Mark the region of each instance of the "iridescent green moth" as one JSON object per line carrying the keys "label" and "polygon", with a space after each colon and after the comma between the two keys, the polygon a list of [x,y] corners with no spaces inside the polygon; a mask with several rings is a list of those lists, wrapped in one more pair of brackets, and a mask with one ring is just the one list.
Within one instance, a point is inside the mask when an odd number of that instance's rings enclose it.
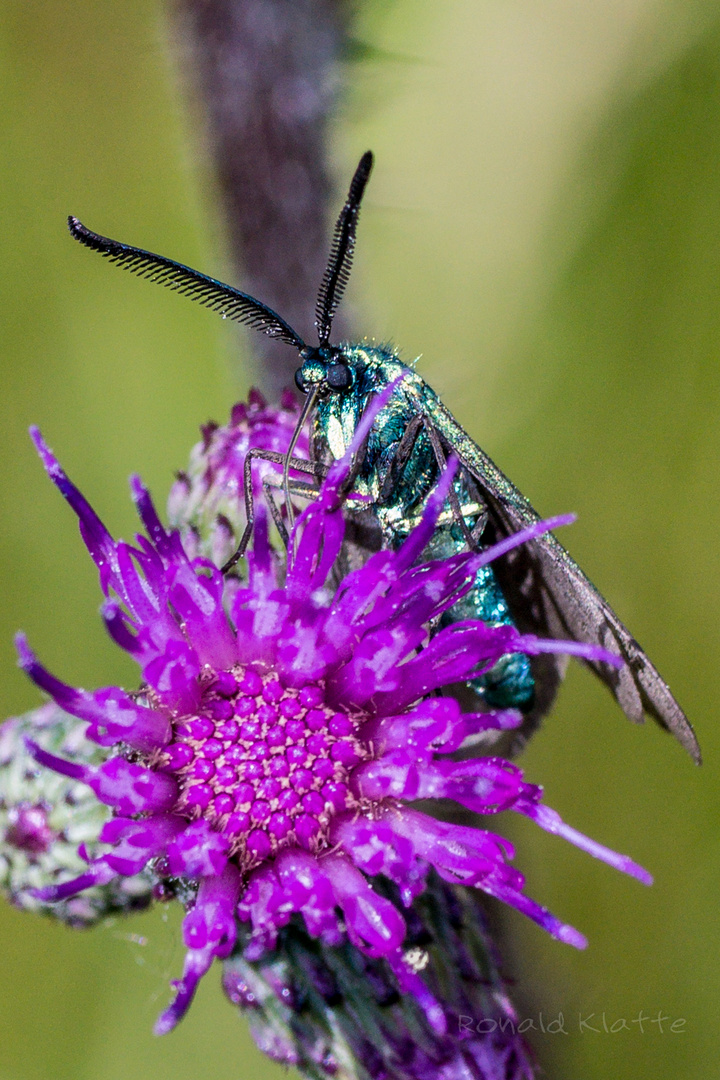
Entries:
{"label": "iridescent green moth", "polygon": [[[375,420],[352,472],[352,495],[364,500],[385,544],[396,547],[412,529],[450,454],[460,463],[427,557],[446,557],[470,547],[482,548],[540,520],[530,503],[465,432],[431,388],[390,349],[364,343],[330,344],[332,321],[348,281],[353,256],[359,208],[374,159],[369,151],[360,161],[335,228],[329,259],[316,304],[317,347],[308,345],[276,312],[255,298],[167,258],[94,234],[72,216],[68,223],[75,239],[129,270],[167,286],[232,319],[285,342],[301,354],[295,382],[306,398],[287,456],[274,458],[282,465],[287,515],[292,524],[290,467],[320,478],[329,462],[344,456],[370,398],[400,378],[389,402]],[[600,645],[623,658],[625,663],[619,670],[604,663],[586,661],[608,687],[630,720],[641,722],[646,712],[674,735],[697,762],[700,753],[692,727],[658,671],[581,569],[550,532],[514,550],[479,572],[471,591],[444,616],[449,622],[478,617],[490,623],[512,623],[522,631]],[[521,708],[527,734],[550,706],[563,672],[563,660],[554,654],[531,658],[519,653],[507,657],[467,687],[488,706]],[[292,457],[296,437],[308,416],[312,414],[314,454],[310,463]],[[230,567],[246,546],[252,526],[252,499],[248,498],[248,528]],[[282,517],[275,513],[276,522],[287,537]]]}

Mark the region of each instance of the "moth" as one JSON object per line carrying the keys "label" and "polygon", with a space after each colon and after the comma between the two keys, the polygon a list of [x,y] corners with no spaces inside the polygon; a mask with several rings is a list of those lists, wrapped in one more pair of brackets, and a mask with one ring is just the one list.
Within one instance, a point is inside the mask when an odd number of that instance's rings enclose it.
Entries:
{"label": "moth", "polygon": [[[360,160],[335,227],[329,258],[316,301],[317,346],[307,344],[277,313],[257,299],[175,261],[91,232],[77,218],[69,217],[69,230],[78,241],[119,265],[185,295],[220,314],[284,342],[298,351],[301,362],[294,378],[305,400],[287,455],[274,457],[282,467],[286,509],[292,524],[290,468],[321,476],[322,463],[341,458],[350,444],[370,398],[397,381],[389,403],[375,419],[352,473],[352,493],[365,502],[385,544],[396,547],[414,526],[450,455],[457,459],[458,469],[428,553],[429,557],[444,557],[470,547],[483,548],[541,520],[531,504],[462,428],[428,384],[391,349],[364,342],[331,344],[332,321],[350,277],[360,205],[374,159],[369,151]],[[677,738],[697,763],[701,755],[692,727],[656,668],[579,566],[550,532],[513,550],[481,572],[467,596],[444,617],[451,622],[472,617],[516,626],[520,631],[599,645],[625,660],[621,668],[585,660],[612,693],[629,719],[641,723],[646,713]],[[523,731],[526,736],[549,709],[564,671],[564,659],[553,654],[533,658],[514,653],[466,688],[490,706],[520,708],[525,714]],[[313,423],[313,462],[292,457],[298,434],[310,415]],[[228,569],[246,545],[252,525],[252,505],[248,502],[248,530]]]}

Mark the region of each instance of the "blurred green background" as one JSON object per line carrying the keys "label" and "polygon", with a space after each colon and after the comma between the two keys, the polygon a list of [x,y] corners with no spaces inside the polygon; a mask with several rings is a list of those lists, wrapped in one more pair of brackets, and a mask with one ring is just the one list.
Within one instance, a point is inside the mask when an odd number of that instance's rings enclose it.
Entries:
{"label": "blurred green background", "polygon": [[[589,935],[590,949],[577,954],[513,915],[514,955],[508,958],[523,1016],[565,1020],[566,1032],[534,1036],[549,1077],[703,1079],[716,1074],[720,1031],[718,758],[720,437],[720,6],[698,0],[445,0],[373,0],[360,8],[355,33],[366,48],[346,70],[347,89],[335,123],[334,152],[340,190],[365,147],[376,150],[378,166],[365,204],[351,300],[360,331],[398,342],[473,435],[545,514],[576,510],[580,521],[562,538],[650,653],[695,722],[706,759],[699,770],[655,727],[633,728],[589,674],[572,669],[555,714],[524,757],[525,771],[569,822],[649,867],[657,881],[650,891],[520,821],[497,823],[514,837],[531,894]],[[99,629],[97,577],[78,539],[75,520],[41,472],[25,431],[35,421],[113,531],[127,537],[135,530],[125,477],[139,470],[162,502],[175,468],[183,466],[200,422],[223,417],[251,379],[236,337],[212,314],[107,267],[69,241],[63,218],[72,211],[96,229],[224,276],[223,248],[212,191],[169,55],[162,6],[147,0],[6,1],[0,9],[2,285],[2,595],[0,637],[2,712],[8,715],[35,705],[38,695],[15,668],[11,636],[21,626],[50,668],[87,687],[136,677]],[[161,911],[81,935],[2,906],[0,913],[0,1080],[114,1080],[119,1077],[236,1080],[284,1075],[254,1050],[244,1024],[220,995],[218,971],[206,978],[189,1017],[173,1035],[157,1041],[149,1032],[182,959],[178,911]],[[640,1013],[686,1020],[682,1033],[633,1023]]]}

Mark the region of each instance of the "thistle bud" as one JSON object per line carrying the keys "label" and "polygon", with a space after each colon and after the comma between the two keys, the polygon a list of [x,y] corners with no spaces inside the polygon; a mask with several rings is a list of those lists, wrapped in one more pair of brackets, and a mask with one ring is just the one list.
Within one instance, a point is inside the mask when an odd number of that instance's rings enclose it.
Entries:
{"label": "thistle bud", "polygon": [[38,897],[38,891],[56,886],[56,882],[80,875],[88,866],[81,853],[91,859],[98,851],[98,836],[111,815],[110,808],[101,803],[88,785],[40,766],[27,747],[28,739],[51,754],[69,755],[76,761],[90,766],[101,763],[106,753],[86,737],[86,724],[51,703],[9,720],[0,727],[0,890],[9,901],[22,910],[44,914],[78,928],[94,924],[111,914],[124,913],[147,906],[151,899],[154,877],[148,870],[92,888],[54,904]]}

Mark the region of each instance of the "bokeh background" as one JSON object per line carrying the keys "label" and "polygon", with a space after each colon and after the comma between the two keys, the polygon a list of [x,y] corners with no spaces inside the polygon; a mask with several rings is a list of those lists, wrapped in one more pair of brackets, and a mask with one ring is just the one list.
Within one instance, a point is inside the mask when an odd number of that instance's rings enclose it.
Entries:
{"label": "bokeh background", "polygon": [[[563,1014],[565,1032],[533,1034],[537,1052],[550,1078],[706,1078],[716,1073],[720,1033],[718,753],[720,522],[720,7],[711,0],[370,0],[359,5],[339,109],[333,123],[333,163],[341,192],[362,150],[374,148],[378,164],[365,204],[350,302],[359,332],[397,341],[466,427],[544,514],[576,510],[580,520],[563,539],[649,652],[695,723],[706,759],[699,770],[655,727],[633,728],[588,673],[572,669],[554,715],[523,757],[525,771],[569,822],[640,861],[657,876],[649,891],[523,822],[498,822],[514,840],[533,895],[589,935],[590,948],[577,954],[513,915],[511,970],[522,1015],[539,1027]],[[248,345],[212,314],[114,270],[70,242],[63,221],[70,211],[100,231],[168,254],[222,277],[228,267],[210,174],[167,41],[165,13],[155,0],[7,0],[0,9],[0,209],[2,314],[0,688],[4,715],[36,705],[38,696],[15,667],[11,635],[22,626],[50,668],[87,687],[136,677],[100,630],[96,576],[77,536],[75,520],[41,472],[25,431],[35,421],[114,532],[127,537],[135,530],[125,477],[139,470],[161,501],[205,419],[222,419],[251,381]],[[3,906],[0,910],[0,1080],[270,1079],[284,1074],[260,1055],[211,973],[180,1030],[158,1041],[149,1032],[182,959],[178,911],[162,910],[80,934]],[[665,1024],[632,1023],[642,1013]]]}

